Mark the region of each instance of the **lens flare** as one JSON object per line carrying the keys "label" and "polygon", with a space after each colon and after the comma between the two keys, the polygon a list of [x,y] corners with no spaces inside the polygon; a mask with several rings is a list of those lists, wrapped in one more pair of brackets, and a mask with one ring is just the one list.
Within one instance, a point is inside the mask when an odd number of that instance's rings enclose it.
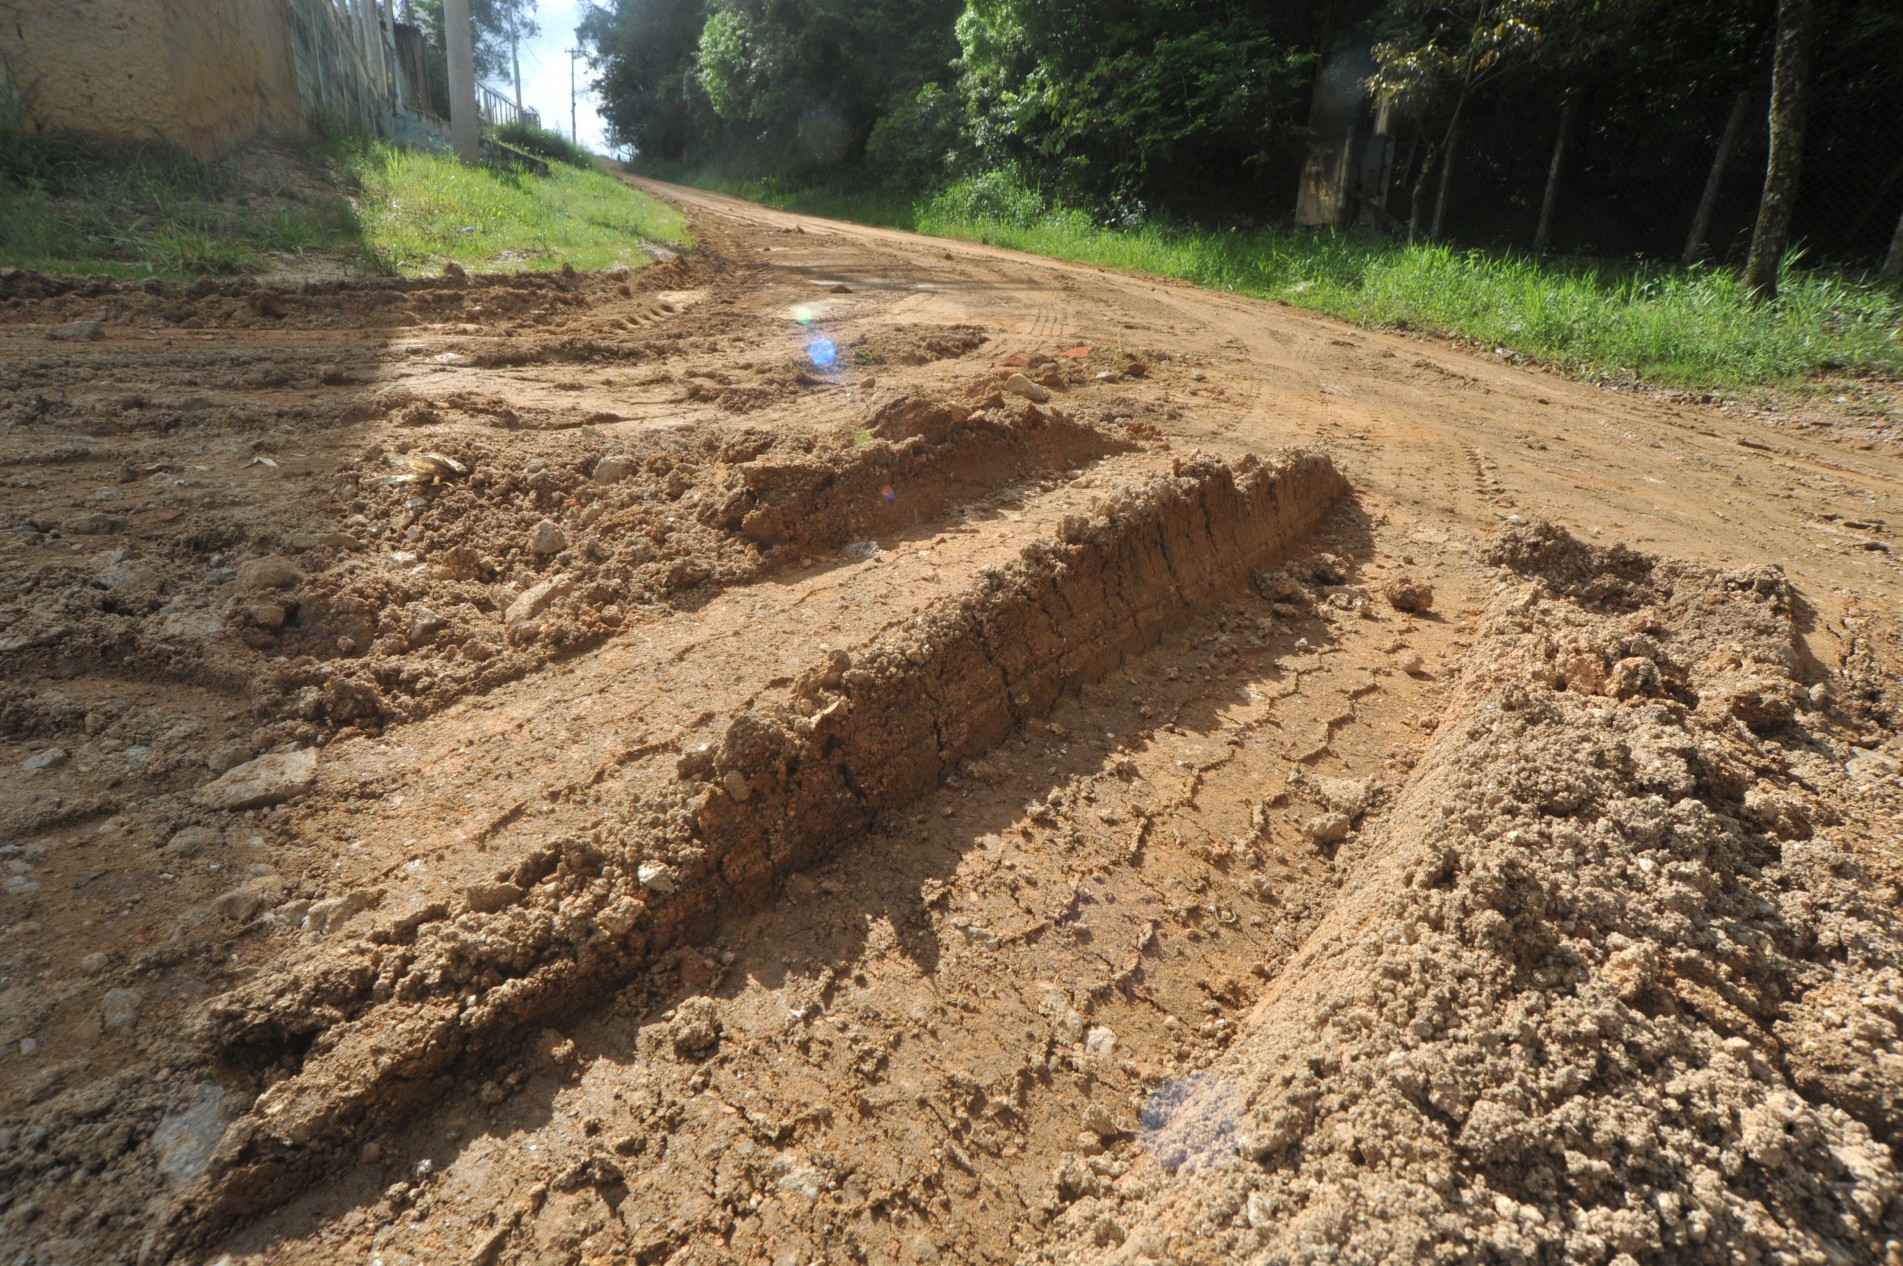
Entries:
{"label": "lens flare", "polygon": [[812,341],[806,348],[809,359],[816,367],[825,368],[831,367],[837,359],[837,348],[831,340],[821,337]]}
{"label": "lens flare", "polygon": [[896,503],[897,498],[897,493],[893,486],[889,485],[884,485],[881,490],[881,497],[884,502],[888,504]]}
{"label": "lens flare", "polygon": [[792,315],[794,320],[800,325],[810,325],[815,319],[815,314],[812,309],[804,306],[794,308]]}

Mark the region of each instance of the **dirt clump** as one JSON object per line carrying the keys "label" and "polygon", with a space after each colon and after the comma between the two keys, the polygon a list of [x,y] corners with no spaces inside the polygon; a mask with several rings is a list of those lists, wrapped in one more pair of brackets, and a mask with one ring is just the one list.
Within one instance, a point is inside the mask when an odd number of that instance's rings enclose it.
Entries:
{"label": "dirt clump", "polygon": [[[1842,812],[1839,789],[1807,785],[1792,763],[1829,736],[1823,718],[1779,712],[1776,727],[1736,705],[1741,677],[1759,691],[1793,692],[1793,593],[1773,569],[1724,572],[1586,544],[1544,524],[1508,530],[1490,551],[1517,579],[1493,608],[1436,739],[1330,914],[1244,1022],[1242,1038],[1201,1085],[1145,1120],[1156,1160],[1064,1220],[1073,1238],[1110,1208],[1129,1237],[1116,1251],[1054,1248],[1034,1256],[1065,1261],[1463,1260],[1479,1255],[1568,1262],[1789,1260],[1880,1261],[1903,1229],[1903,1177],[1890,1150],[1903,1108],[1892,1094],[1903,934],[1849,856],[1815,832]],[[1654,666],[1642,690],[1604,689],[1633,659]]]}

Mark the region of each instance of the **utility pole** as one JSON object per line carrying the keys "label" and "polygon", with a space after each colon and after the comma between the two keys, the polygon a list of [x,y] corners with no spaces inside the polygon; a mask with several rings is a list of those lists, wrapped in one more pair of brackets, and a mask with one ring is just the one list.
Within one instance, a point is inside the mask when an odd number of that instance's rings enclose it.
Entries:
{"label": "utility pole", "polygon": [[566,50],[571,59],[571,142],[578,145],[578,122],[576,76],[576,59],[580,57],[585,51],[577,47]]}
{"label": "utility pole", "polygon": [[475,96],[475,82],[473,58],[473,31],[468,0],[445,0],[446,49],[450,99],[452,144],[457,157],[466,164],[475,165],[480,160],[480,132]]}
{"label": "utility pole", "polygon": [[510,31],[511,55],[515,96],[515,105],[519,115],[523,109],[522,84],[519,56],[519,15],[514,7],[510,8]]}

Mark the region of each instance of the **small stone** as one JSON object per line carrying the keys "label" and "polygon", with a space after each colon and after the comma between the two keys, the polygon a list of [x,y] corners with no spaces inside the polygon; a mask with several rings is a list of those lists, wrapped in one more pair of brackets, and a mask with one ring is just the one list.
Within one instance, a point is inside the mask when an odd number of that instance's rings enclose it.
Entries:
{"label": "small stone", "polygon": [[511,635],[526,632],[531,624],[540,618],[554,602],[572,592],[574,582],[567,575],[558,575],[536,584],[510,604],[504,615],[505,624]]}
{"label": "small stone", "polygon": [[269,806],[285,802],[308,790],[315,782],[319,755],[314,748],[271,754],[235,767],[195,793],[194,802],[206,807],[228,811]]}
{"label": "small stone", "polygon": [[667,865],[653,861],[641,863],[637,869],[637,881],[645,888],[658,894],[668,894],[676,890],[677,880],[675,872]]}
{"label": "small stone", "polygon": [[344,895],[315,902],[310,906],[306,916],[306,925],[309,930],[321,937],[337,930],[358,914],[370,908],[372,901],[372,895],[366,890],[355,890]]}
{"label": "small stone", "polygon": [[360,1151],[360,1159],[364,1164],[371,1165],[380,1163],[383,1155],[382,1145],[374,1141],[364,1143]]}
{"label": "small stone", "polygon": [[1117,1037],[1113,1030],[1102,1026],[1090,1028],[1085,1035],[1084,1044],[1088,1053],[1103,1059],[1108,1059],[1114,1056],[1117,1046]]}
{"label": "small stone", "polygon": [[143,999],[141,994],[132,989],[118,988],[109,991],[105,994],[102,1005],[102,1018],[107,1027],[118,1029],[130,1029],[136,1026]]}
{"label": "small stone", "polygon": [[110,957],[103,952],[95,951],[85,956],[81,961],[81,970],[89,975],[96,975],[105,970],[110,964]]}
{"label": "small stone", "polygon": [[19,1046],[19,1053],[24,1056],[29,1056],[35,1053],[39,1048],[40,1044],[37,1038],[29,1036],[21,1039]]}
{"label": "small stone", "polygon": [[1424,672],[1425,662],[1421,654],[1415,651],[1408,651],[1401,654],[1396,661],[1396,667],[1401,671],[1411,676]]}
{"label": "small stone", "polygon": [[46,331],[45,338],[55,341],[96,341],[104,339],[105,333],[101,322],[94,320],[78,320],[55,326]]}
{"label": "small stone", "polygon": [[221,775],[251,759],[252,752],[249,746],[238,743],[227,743],[214,748],[205,756],[205,764],[213,773]]}
{"label": "small stone", "polygon": [[195,825],[181,828],[170,837],[165,848],[183,857],[195,857],[218,844],[220,837],[217,831],[203,826]]}
{"label": "small stone", "polygon": [[449,621],[447,617],[426,606],[419,606],[414,609],[408,635],[410,642],[414,645],[422,645],[433,639],[448,626]]}
{"label": "small stone", "polygon": [[549,519],[543,519],[535,525],[530,534],[528,543],[531,550],[538,555],[546,556],[558,553],[567,547],[567,538],[560,525]]}
{"label": "small stone", "polygon": [[69,758],[69,753],[63,748],[53,747],[34,754],[22,762],[21,769],[31,772],[52,768],[65,764]]}
{"label": "small stone", "polygon": [[471,909],[479,913],[495,913],[522,900],[526,893],[519,885],[507,882],[471,884],[464,892]]}
{"label": "small stone", "polygon": [[239,1096],[212,1084],[204,1084],[193,1088],[187,1106],[163,1119],[151,1136],[151,1146],[157,1158],[157,1169],[166,1181],[176,1187],[187,1186],[204,1174],[221,1138],[233,1119]]}
{"label": "small stone", "polygon": [[867,376],[860,381],[860,389],[870,390],[876,387],[876,378],[872,376]]}
{"label": "small stone", "polygon": [[266,898],[264,893],[253,887],[245,886],[225,892],[213,902],[213,910],[222,917],[240,923],[246,922],[253,918],[264,905]]}
{"label": "small stone", "polygon": [[720,1027],[717,1005],[713,999],[703,996],[689,997],[679,1004],[669,1030],[670,1038],[674,1051],[684,1057],[702,1056],[712,1051],[719,1041]]}
{"label": "small stone", "polygon": [[342,532],[329,532],[320,534],[316,538],[316,544],[321,547],[344,551],[352,551],[362,548],[362,543],[356,536]]}
{"label": "small stone", "polygon": [[1327,845],[1342,842],[1349,834],[1353,823],[1348,815],[1340,812],[1327,812],[1311,819],[1305,824],[1304,831],[1312,842],[1318,845]]}
{"label": "small stone", "polygon": [[1100,1104],[1092,1104],[1083,1113],[1083,1129],[1101,1139],[1113,1139],[1123,1132],[1118,1126],[1109,1110]]}
{"label": "small stone", "polygon": [[443,277],[454,280],[464,280],[468,276],[463,266],[454,260],[444,262]]}
{"label": "small stone", "polygon": [[737,803],[745,803],[752,794],[748,779],[739,771],[735,770],[727,773],[722,780],[722,784],[729,796]]}
{"label": "small stone", "polygon": [[630,477],[635,472],[635,464],[632,458],[620,455],[603,456],[597,463],[592,476],[595,482],[603,484],[610,484],[622,481]]}
{"label": "small stone", "polygon": [[105,535],[120,532],[125,526],[125,520],[121,517],[102,512],[94,512],[71,520],[63,525],[64,531],[70,535],[80,536],[95,535]]}
{"label": "small stone", "polygon": [[1045,403],[1051,399],[1051,393],[1049,389],[1034,382],[1021,373],[1014,373],[1006,381],[1003,388],[1008,393],[1022,397],[1036,403]]}
{"label": "small stone", "polygon": [[1384,586],[1383,593],[1390,605],[1399,611],[1411,613],[1425,612],[1431,609],[1434,601],[1434,591],[1430,584],[1408,576],[1397,576]]}
{"label": "small stone", "polygon": [[276,555],[244,561],[238,566],[235,580],[242,591],[255,593],[269,590],[292,588],[304,582],[305,574],[287,558]]}

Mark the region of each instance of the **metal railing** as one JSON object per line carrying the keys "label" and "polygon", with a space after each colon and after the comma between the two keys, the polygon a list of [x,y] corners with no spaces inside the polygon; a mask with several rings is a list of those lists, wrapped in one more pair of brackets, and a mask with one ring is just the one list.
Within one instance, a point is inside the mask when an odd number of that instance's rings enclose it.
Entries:
{"label": "metal railing", "polygon": [[541,126],[539,113],[532,109],[519,107],[509,98],[487,85],[477,83],[478,112],[483,122],[494,127],[520,122],[524,122],[537,127]]}

